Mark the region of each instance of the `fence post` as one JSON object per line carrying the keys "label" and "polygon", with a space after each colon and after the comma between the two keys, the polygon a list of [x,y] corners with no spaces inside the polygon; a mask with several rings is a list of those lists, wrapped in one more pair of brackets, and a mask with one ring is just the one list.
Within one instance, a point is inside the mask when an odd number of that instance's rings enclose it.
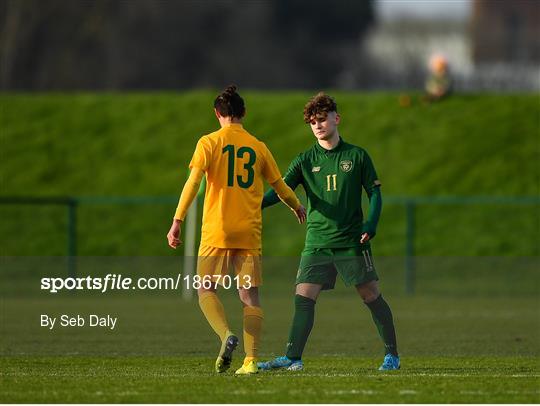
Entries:
{"label": "fence post", "polygon": [[183,287],[182,297],[187,301],[191,300],[193,296],[193,291],[192,278],[195,274],[197,254],[196,246],[197,234],[197,218],[198,201],[203,198],[206,182],[204,177],[198,189],[197,195],[189,208],[185,219],[184,238],[184,277],[188,277]]}
{"label": "fence post", "polygon": [[414,294],[415,288],[415,257],[414,259],[415,251],[414,247],[415,233],[415,215],[416,205],[415,201],[410,199],[405,202],[406,212],[406,241],[405,264],[405,287],[406,293],[410,295]]}
{"label": "fence post", "polygon": [[185,226],[184,230],[185,234],[184,241],[184,277],[189,277],[186,281],[182,293],[182,297],[187,301],[192,300],[193,293],[191,283],[192,278],[195,272],[196,264],[195,260],[196,238],[197,207],[198,205],[198,197],[197,195],[188,210],[185,220]]}
{"label": "fence post", "polygon": [[78,202],[76,198],[68,198],[68,206],[67,237],[67,269],[69,277],[75,277],[77,273],[77,212]]}

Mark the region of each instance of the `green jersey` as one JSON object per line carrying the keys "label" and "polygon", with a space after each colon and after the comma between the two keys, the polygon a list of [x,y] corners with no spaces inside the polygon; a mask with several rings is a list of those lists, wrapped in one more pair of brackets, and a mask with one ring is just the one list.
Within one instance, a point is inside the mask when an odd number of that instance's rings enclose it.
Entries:
{"label": "green jersey", "polygon": [[[290,165],[284,177],[285,182],[294,190],[300,183],[305,191],[307,199],[307,223],[306,248],[338,248],[359,246],[361,235],[365,230],[361,204],[362,188],[367,192],[369,198],[380,184],[373,164],[365,149],[346,143],[341,138],[338,144],[333,150],[326,150],[317,143],[313,147],[297,156]],[[266,207],[279,202],[277,194],[271,189],[264,196],[262,207]],[[372,224],[370,227],[374,235],[376,224]]]}

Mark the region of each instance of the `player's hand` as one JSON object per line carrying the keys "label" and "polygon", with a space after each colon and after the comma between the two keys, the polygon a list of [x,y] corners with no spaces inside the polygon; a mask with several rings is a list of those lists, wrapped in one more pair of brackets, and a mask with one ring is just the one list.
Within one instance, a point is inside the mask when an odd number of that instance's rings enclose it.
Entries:
{"label": "player's hand", "polygon": [[369,241],[370,237],[368,233],[363,233],[361,236],[360,244],[361,242],[361,244],[365,243]]}
{"label": "player's hand", "polygon": [[167,235],[168,244],[171,248],[176,249],[178,245],[180,245],[182,241],[180,240],[181,226],[180,228],[181,222],[180,220],[173,220],[173,222],[169,231]]}
{"label": "player's hand", "polygon": [[293,211],[298,220],[299,223],[302,224],[305,222],[307,216],[305,207],[302,205],[300,205],[298,209],[294,210]]}

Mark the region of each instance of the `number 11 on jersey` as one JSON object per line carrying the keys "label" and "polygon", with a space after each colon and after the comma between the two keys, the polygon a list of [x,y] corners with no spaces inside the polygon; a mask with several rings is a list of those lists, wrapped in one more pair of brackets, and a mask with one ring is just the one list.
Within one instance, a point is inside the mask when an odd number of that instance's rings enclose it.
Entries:
{"label": "number 11 on jersey", "polygon": [[[327,175],[327,191],[332,191],[330,190],[336,191],[337,189],[337,174],[332,174],[334,175]],[[333,189],[331,189],[331,187],[333,184]]]}

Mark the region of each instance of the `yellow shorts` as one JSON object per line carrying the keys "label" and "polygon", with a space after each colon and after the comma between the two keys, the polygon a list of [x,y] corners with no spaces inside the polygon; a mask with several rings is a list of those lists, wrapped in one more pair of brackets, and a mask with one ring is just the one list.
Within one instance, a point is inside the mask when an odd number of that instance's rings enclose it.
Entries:
{"label": "yellow shorts", "polygon": [[[226,288],[242,288],[257,287],[262,285],[262,272],[261,249],[233,249],[219,248],[203,245],[201,243],[198,254],[197,273],[201,278],[208,277],[212,278],[212,281]],[[234,270],[234,276],[231,276],[231,270]]]}

